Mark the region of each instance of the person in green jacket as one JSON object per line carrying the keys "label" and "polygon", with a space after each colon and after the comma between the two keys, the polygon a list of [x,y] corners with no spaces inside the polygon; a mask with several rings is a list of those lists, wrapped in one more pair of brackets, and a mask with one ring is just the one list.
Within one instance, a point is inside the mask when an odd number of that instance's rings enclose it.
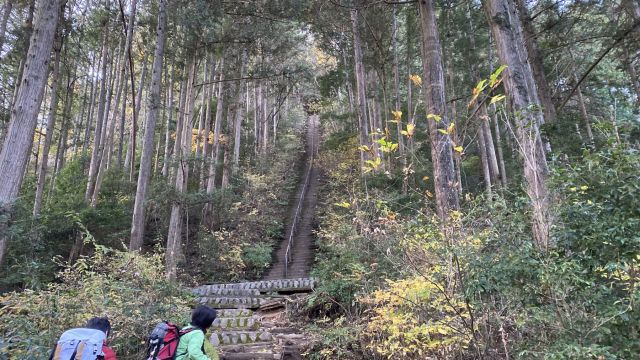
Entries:
{"label": "person in green jacket", "polygon": [[175,360],[219,360],[218,355],[212,347],[208,347],[205,353],[205,343],[206,339],[205,334],[208,328],[210,328],[217,315],[215,310],[207,306],[202,305],[193,310],[191,323],[186,327],[181,330],[182,335],[177,348]]}

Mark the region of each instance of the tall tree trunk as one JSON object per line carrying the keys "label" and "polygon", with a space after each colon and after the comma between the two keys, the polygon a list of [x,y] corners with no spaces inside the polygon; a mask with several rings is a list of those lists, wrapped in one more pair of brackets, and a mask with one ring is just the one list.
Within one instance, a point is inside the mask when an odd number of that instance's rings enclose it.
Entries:
{"label": "tall tree trunk", "polygon": [[434,183],[438,214],[442,219],[446,219],[451,211],[459,208],[458,193],[455,186],[456,180],[450,135],[442,133],[438,130],[448,131],[449,123],[445,98],[445,86],[442,57],[442,52],[436,20],[434,4],[432,0],[420,0],[419,5],[422,33],[422,43],[425,92],[424,93],[427,114],[432,114],[438,117],[427,120],[429,129],[431,144],[431,153],[434,170]]}
{"label": "tall tree trunk", "polygon": [[477,145],[479,155],[481,160],[481,165],[483,176],[486,194],[487,194],[487,199],[491,200],[492,188],[492,180],[491,173],[489,167],[489,162],[487,154],[486,140],[484,134],[484,129],[482,125],[480,125],[477,132],[478,146]]}
{"label": "tall tree trunk", "polygon": [[122,102],[122,106],[120,114],[119,135],[117,155],[117,166],[120,170],[123,166],[123,152],[125,140],[125,136],[126,119],[127,99],[127,95],[129,83],[128,81],[124,81],[124,87],[123,91],[125,95]]}
{"label": "tall tree trunk", "polygon": [[210,130],[210,126],[208,122],[210,121],[209,111],[210,99],[209,89],[210,85],[208,83],[212,81],[209,75],[214,73],[210,70],[216,66],[211,60],[211,58],[208,53],[205,56],[205,60],[202,90],[202,97],[200,123],[198,132],[197,157],[199,161],[197,169],[197,173],[199,177],[199,186],[200,190],[204,190],[206,187],[204,184],[204,180],[206,167],[206,163],[208,155],[206,151],[208,148],[208,130]]}
{"label": "tall tree trunk", "polygon": [[[96,207],[102,184],[108,168],[109,152],[109,145],[110,141],[113,137],[113,133],[115,129],[115,116],[117,116],[117,111],[114,111],[114,118],[110,119],[111,100],[113,94],[114,82],[117,86],[117,83],[114,78],[116,75],[114,70],[118,67],[114,66],[112,58],[109,65],[110,69],[109,82],[105,106],[100,145],[100,160],[93,193],[91,197],[91,206]],[[122,49],[122,45],[118,47]],[[118,59],[121,56],[117,56]]]}
{"label": "tall tree trunk", "polygon": [[65,99],[65,106],[63,112],[62,123],[57,149],[55,162],[47,198],[47,202],[51,199],[54,193],[56,178],[61,169],[63,169],[66,161],[66,152],[68,148],[67,144],[69,132],[69,123],[71,120],[71,109],[72,107],[74,94],[73,89],[73,83],[77,70],[74,70],[73,76],[68,77]]}
{"label": "tall tree trunk", "polygon": [[527,61],[527,53],[522,35],[521,25],[514,5],[511,0],[487,0],[484,4],[486,13],[496,42],[499,57],[502,63],[507,66],[505,73],[505,87],[509,97],[509,101],[514,113],[520,114],[515,118],[516,131],[524,162],[524,173],[527,185],[526,190],[532,202],[533,210],[533,237],[536,244],[542,251],[548,249],[549,243],[549,232],[551,225],[551,218],[549,212],[549,197],[547,187],[545,182],[548,176],[547,162],[539,131],[539,126],[543,121],[543,114],[536,109],[540,107],[536,93],[532,71]]}
{"label": "tall tree trunk", "polygon": [[11,113],[11,120],[0,155],[0,173],[2,177],[0,184],[0,264],[2,264],[6,253],[7,237],[6,231],[12,208],[17,197],[22,183],[22,177],[28,160],[45,87],[49,71],[49,62],[54,38],[61,8],[66,2],[62,0],[51,0],[39,3],[36,30],[32,34],[25,64],[25,70],[21,79],[21,85],[15,99]]}
{"label": "tall tree trunk", "polygon": [[235,119],[238,112],[242,110],[239,106],[238,99],[241,93],[240,85],[236,83],[231,85],[233,88],[233,98],[236,103],[230,103],[226,119],[226,140],[222,145],[224,151],[221,188],[225,189],[229,186],[231,177],[232,151],[233,144],[231,142],[233,138],[233,133],[235,126]]}
{"label": "tall tree trunk", "polygon": [[499,166],[500,177],[500,181],[503,188],[507,188],[507,179],[505,163],[503,151],[502,146],[501,133],[498,116],[497,117],[495,105],[493,105],[492,112],[492,120],[494,124],[495,130],[495,137],[497,153],[497,157]]}
{"label": "tall tree trunk", "polygon": [[[211,157],[209,165],[209,171],[206,191],[208,195],[211,195],[215,189],[215,184],[216,180],[220,149],[220,140],[221,124],[224,116],[225,98],[224,86],[225,72],[225,53],[223,49],[220,60],[219,71],[219,79],[217,95],[216,116],[215,114],[213,141],[211,152]],[[203,216],[210,229],[212,224],[211,215],[213,207],[210,201],[205,206],[203,213]]]}
{"label": "tall tree trunk", "polygon": [[211,156],[211,145],[209,141],[211,132],[212,118],[211,114],[212,108],[212,100],[216,88],[214,80],[216,77],[216,64],[215,59],[212,55],[211,62],[211,70],[209,75],[209,79],[210,84],[206,84],[206,105],[205,128],[203,155],[204,159],[201,171],[202,175],[201,180],[201,190],[206,191],[207,187],[210,165],[212,160]]}
{"label": "tall tree trunk", "polygon": [[147,188],[151,172],[151,167],[154,144],[154,139],[156,123],[161,101],[160,94],[162,75],[162,71],[166,33],[165,31],[166,23],[166,0],[160,0],[158,18],[156,47],[154,57],[149,95],[147,117],[145,123],[145,129],[142,153],[135,200],[132,223],[131,238],[129,246],[130,250],[140,250],[143,244],[145,217],[145,209],[144,205],[146,197]]}
{"label": "tall tree trunk", "polygon": [[[125,56],[128,60],[130,80],[130,84],[132,93],[132,100],[135,108],[137,104],[135,101],[135,82],[134,65],[131,50],[134,27],[137,11],[137,0],[131,0],[128,23],[126,29]],[[124,97],[121,117],[120,128],[119,144],[117,160],[117,166],[120,167],[123,165],[122,160],[122,156],[124,141],[124,132],[126,112],[128,81],[124,81],[124,91],[125,97]],[[126,72],[122,74],[122,72],[126,67],[127,62],[123,62],[121,70],[122,75],[126,76]],[[121,19],[124,23],[124,18]]]}
{"label": "tall tree trunk", "polygon": [[360,164],[362,169],[367,158],[366,152],[361,148],[368,145],[368,127],[366,93],[366,83],[363,60],[362,49],[359,27],[359,14],[357,9],[351,9],[351,16],[353,40],[356,86],[358,109],[357,114],[358,118],[359,130],[360,154]]}
{"label": "tall tree trunk", "polygon": [[61,27],[58,27],[54,41],[53,49],[54,53],[53,69],[51,75],[51,94],[50,105],[48,111],[46,130],[44,145],[42,152],[42,157],[37,175],[37,180],[35,198],[33,210],[33,216],[36,217],[40,215],[45,184],[48,166],[48,162],[49,153],[54,134],[56,115],[59,99],[58,94],[59,86],[61,50],[63,43]]}
{"label": "tall tree trunk", "polygon": [[344,46],[343,48],[342,46],[341,51],[343,62],[344,73],[349,104],[349,110],[351,114],[355,114],[355,100],[353,90],[352,80],[350,74],[348,70],[348,65],[346,53]]}
{"label": "tall tree trunk", "polygon": [[169,167],[171,143],[171,125],[173,120],[174,108],[173,104],[174,100],[174,87],[175,67],[172,67],[171,74],[168,84],[169,89],[169,93],[168,100],[166,106],[168,111],[168,115],[166,124],[165,141],[165,145],[163,162],[162,173],[161,171],[163,177],[168,178],[169,172]]}
{"label": "tall tree trunk", "polygon": [[[630,56],[628,47],[625,46],[623,52],[624,50],[624,63],[627,69],[628,75],[629,73],[629,78],[632,84],[635,91],[636,97],[636,106],[640,107],[640,81],[639,79],[633,63],[633,59]],[[637,6],[640,8],[640,5]],[[637,16],[640,17],[640,15]]]}
{"label": "tall tree trunk", "polygon": [[6,36],[6,31],[8,20],[12,10],[14,0],[7,0],[3,9],[2,15],[0,19],[0,50],[3,47]]}
{"label": "tall tree trunk", "polygon": [[[195,141],[195,151],[196,159],[201,162],[203,150],[204,143],[203,142],[203,133],[205,125],[205,104],[207,92],[204,84],[201,93],[201,97],[199,113],[199,119],[197,133]],[[210,64],[208,54],[205,53],[205,58],[204,65],[202,73],[203,78],[202,82],[207,84],[208,80],[208,73]],[[196,166],[194,170],[196,177],[199,170],[200,166]]]}
{"label": "tall tree trunk", "polygon": [[21,79],[23,79],[23,73],[25,69],[26,64],[26,60],[30,46],[30,40],[33,34],[33,29],[34,17],[36,6],[36,0],[30,0],[28,9],[27,16],[22,27],[24,32],[23,45],[23,55],[18,70],[18,74],[16,78],[19,81],[16,81],[16,86],[14,90],[14,98],[12,102],[12,107],[17,100],[17,96],[19,88],[22,84]]}
{"label": "tall tree trunk", "polygon": [[129,178],[132,183],[135,179],[136,149],[138,134],[137,136],[138,119],[139,117],[142,99],[142,93],[144,89],[144,85],[147,71],[147,66],[148,52],[145,53],[139,86],[135,99],[135,103],[131,127],[129,139],[129,145],[127,149],[127,154],[125,157],[125,162],[124,166],[129,169]]}
{"label": "tall tree trunk", "polygon": [[[89,95],[90,82],[88,78],[85,82],[84,89],[83,93],[81,109],[79,117],[74,124],[73,148],[73,158],[75,159],[78,154],[78,147],[80,140],[80,133],[82,129],[82,125],[84,121],[85,115],[85,111],[87,107],[87,99]],[[95,61],[95,53],[94,57],[91,62],[91,67]]]}
{"label": "tall tree trunk", "polygon": [[[177,167],[175,183],[176,194],[180,197],[186,189],[186,185],[188,178],[188,157],[191,146],[192,135],[190,130],[191,112],[193,109],[194,83],[196,68],[196,52],[194,51],[192,56],[187,83],[183,90],[186,93],[184,97],[185,110],[184,113],[179,112],[179,128],[176,134],[176,141],[175,158],[177,161]],[[177,197],[172,204],[168,236],[165,257],[167,277],[170,281],[175,281],[177,277],[177,265],[183,255],[182,250],[182,236],[183,208],[182,203],[183,199]]]}
{"label": "tall tree trunk", "polygon": [[101,140],[102,138],[102,131],[105,109],[106,95],[108,84],[107,72],[108,68],[108,20],[104,20],[103,29],[102,62],[102,76],[101,87],[98,102],[98,109],[95,133],[94,136],[94,146],[93,146],[86,191],[85,194],[85,200],[88,204],[92,199],[95,187],[95,182],[98,172],[102,154]]}
{"label": "tall tree trunk", "polygon": [[96,57],[94,54],[93,65],[91,71],[92,74],[95,74],[91,81],[89,107],[87,116],[87,120],[84,133],[83,145],[82,150],[82,156],[85,157],[87,153],[90,140],[91,132],[93,121],[96,101],[95,100],[99,88],[98,84],[99,78],[99,69],[101,64],[102,56],[98,57],[96,64]]}
{"label": "tall tree trunk", "polygon": [[492,133],[489,125],[490,119],[485,108],[483,111],[483,117],[481,120],[481,126],[485,144],[487,154],[487,158],[492,181],[492,185],[500,186],[500,172],[496,152],[495,145]]}
{"label": "tall tree trunk", "polygon": [[[233,165],[232,170],[232,174],[236,173],[239,167],[241,134],[242,132],[242,116],[244,92],[243,89],[246,87],[245,80],[241,80],[238,88],[237,105],[237,109],[235,118],[234,131]],[[245,47],[242,52],[241,59],[241,66],[240,77],[242,78],[246,77],[247,65],[247,51]],[[275,139],[275,132],[274,137]]]}
{"label": "tall tree trunk", "polygon": [[262,99],[261,104],[262,108],[261,113],[262,117],[261,121],[262,127],[262,150],[263,160],[267,153],[268,148],[269,140],[268,142],[269,136],[268,111],[267,111],[269,103],[270,98],[269,97],[269,84],[266,85],[262,94]]}
{"label": "tall tree trunk", "polygon": [[[104,155],[106,159],[106,168],[109,169],[113,161],[113,158],[115,142],[116,124],[119,124],[119,120],[122,115],[122,108],[120,105],[122,101],[126,103],[126,99],[122,100],[122,95],[125,90],[125,85],[127,82],[126,75],[127,75],[126,71],[119,71],[116,83],[116,95],[112,117],[109,123],[109,128],[106,147],[105,148]],[[126,49],[123,49],[120,66],[121,68],[126,61]]]}
{"label": "tall tree trunk", "polygon": [[545,121],[553,122],[556,117],[556,110],[552,99],[551,92],[544,69],[542,53],[541,52],[536,39],[536,33],[527,7],[526,0],[514,0],[522,27],[524,42],[528,56],[523,59],[527,58],[532,70],[538,97],[543,108]]}
{"label": "tall tree trunk", "polygon": [[[413,36],[414,30],[412,26],[414,22],[415,11],[409,10],[406,13],[405,25],[406,29],[406,46],[407,50],[406,55],[406,62],[407,72],[406,76],[407,90],[407,124],[415,125],[413,117],[413,83],[411,79],[414,58],[413,57]],[[409,180],[413,178],[411,173],[413,150],[413,137],[407,138],[406,152],[407,166],[406,164],[403,170],[403,181],[402,190],[406,195],[409,185]]]}
{"label": "tall tree trunk", "polygon": [[[401,111],[399,88],[400,81],[399,76],[398,41],[398,37],[397,10],[397,6],[394,5],[393,12],[392,42],[393,60],[394,94],[394,111]],[[403,167],[406,167],[407,162],[406,160],[404,138],[401,133],[403,126],[401,117],[399,117],[396,126],[398,146],[401,160]]]}

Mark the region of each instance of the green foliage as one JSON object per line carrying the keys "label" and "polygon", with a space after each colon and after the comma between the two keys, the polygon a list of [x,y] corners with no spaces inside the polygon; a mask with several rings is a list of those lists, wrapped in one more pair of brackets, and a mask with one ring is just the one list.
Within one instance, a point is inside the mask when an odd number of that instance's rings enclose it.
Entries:
{"label": "green foliage", "polygon": [[96,238],[98,244],[123,249],[123,242],[128,238],[130,226],[133,197],[135,189],[120,171],[110,171],[105,174],[100,197],[95,208],[89,207],[84,201],[84,194],[86,187],[86,179],[83,168],[85,161],[83,157],[69,162],[56,177],[52,195],[46,202],[39,217],[33,219],[32,208],[34,194],[32,190],[35,186],[23,185],[23,194],[16,206],[16,213],[9,229],[9,251],[13,254],[3,265],[3,275],[0,279],[0,287],[11,289],[18,287],[34,289],[42,287],[48,282],[52,281],[58,266],[50,260],[55,256],[68,257],[75,239],[82,231],[78,224],[83,224]]}
{"label": "green foliage", "polygon": [[245,249],[242,255],[243,262],[246,264],[248,273],[255,277],[259,277],[270,265],[272,261],[272,256],[273,246],[270,244],[256,244],[256,245],[249,247]]}
{"label": "green foliage", "polygon": [[308,331],[322,335],[320,341],[306,354],[310,360],[348,359],[357,359],[362,357],[362,350],[358,339],[358,335],[363,327],[359,324],[350,323],[348,319],[344,317],[340,317],[332,321],[327,318],[318,321],[308,327]]}
{"label": "green foliage", "polygon": [[72,266],[66,266],[58,274],[58,282],[50,284],[47,288],[37,292],[30,291],[8,293],[0,297],[0,315],[3,320],[0,324],[0,357],[27,359],[42,359],[47,357],[57,339],[65,329],[81,326],[92,316],[107,316],[111,321],[113,330],[109,341],[120,359],[137,359],[144,356],[146,337],[156,323],[162,320],[171,320],[183,325],[189,321],[191,295],[167,282],[164,275],[163,257],[159,254],[144,257],[134,253],[114,251],[99,246],[93,257],[81,258]]}

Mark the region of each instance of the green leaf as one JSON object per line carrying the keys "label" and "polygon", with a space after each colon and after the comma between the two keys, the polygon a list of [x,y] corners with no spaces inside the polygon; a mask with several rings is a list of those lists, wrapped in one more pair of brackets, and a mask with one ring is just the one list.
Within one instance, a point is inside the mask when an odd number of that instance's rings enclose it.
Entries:
{"label": "green leaf", "polygon": [[490,75],[490,86],[491,88],[495,88],[501,81],[501,78],[500,80],[498,79],[500,75],[507,67],[506,65],[501,65],[494,73]]}
{"label": "green leaf", "polygon": [[436,122],[440,122],[442,119],[442,117],[438,115],[434,114],[428,114],[427,117],[427,119],[432,119]]}
{"label": "green leaf", "polygon": [[490,101],[490,104],[493,104],[502,100],[505,98],[505,95],[495,95],[497,96],[493,96]]}

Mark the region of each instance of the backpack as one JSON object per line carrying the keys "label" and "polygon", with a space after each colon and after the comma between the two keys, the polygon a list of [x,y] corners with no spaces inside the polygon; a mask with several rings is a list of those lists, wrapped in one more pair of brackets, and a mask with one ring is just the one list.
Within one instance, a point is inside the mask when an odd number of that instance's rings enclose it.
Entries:
{"label": "backpack", "polygon": [[99,330],[86,328],[74,328],[64,332],[58,341],[51,358],[54,360],[95,360],[104,356],[102,349],[106,337],[105,333]]}
{"label": "backpack", "polygon": [[170,360],[175,358],[180,337],[196,328],[193,328],[182,330],[176,325],[170,322],[164,321],[165,322],[158,323],[150,335],[148,341],[147,360]]}

